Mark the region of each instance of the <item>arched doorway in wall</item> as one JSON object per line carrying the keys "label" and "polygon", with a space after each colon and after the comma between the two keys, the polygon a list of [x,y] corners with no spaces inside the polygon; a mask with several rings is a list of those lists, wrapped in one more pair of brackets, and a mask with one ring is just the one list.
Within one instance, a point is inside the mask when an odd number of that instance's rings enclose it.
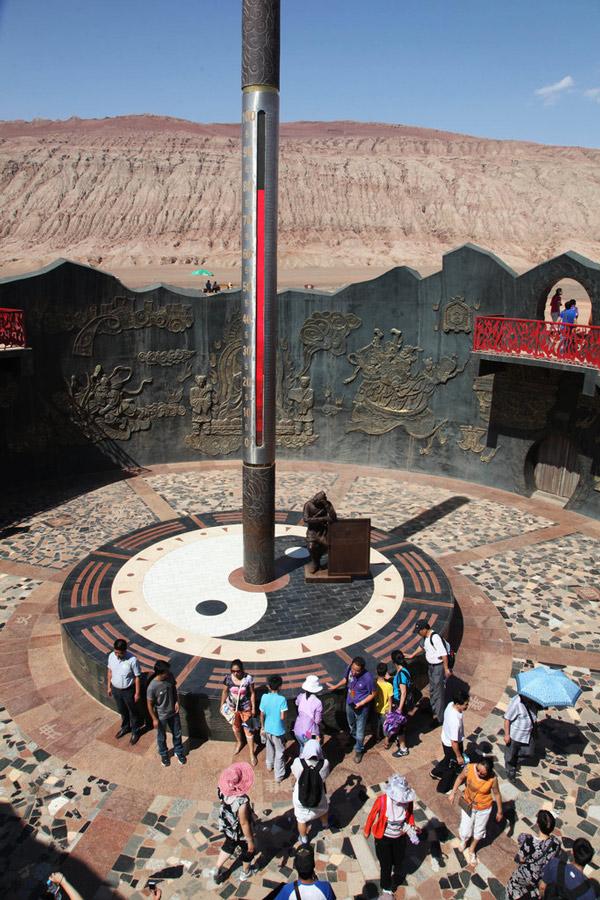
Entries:
{"label": "arched doorway in wall", "polygon": [[534,489],[566,503],[574,494],[580,479],[577,449],[565,434],[554,432],[548,435],[532,448],[531,455],[531,460]]}
{"label": "arched doorway in wall", "polygon": [[552,321],[551,308],[551,301],[558,288],[562,289],[562,298],[561,309],[564,309],[566,303],[571,299],[575,299],[579,315],[576,324],[581,325],[593,324],[591,320],[592,316],[592,308],[590,298],[586,290],[580,282],[570,278],[563,278],[556,282],[548,293],[546,299],[544,309],[544,319],[547,321]]}

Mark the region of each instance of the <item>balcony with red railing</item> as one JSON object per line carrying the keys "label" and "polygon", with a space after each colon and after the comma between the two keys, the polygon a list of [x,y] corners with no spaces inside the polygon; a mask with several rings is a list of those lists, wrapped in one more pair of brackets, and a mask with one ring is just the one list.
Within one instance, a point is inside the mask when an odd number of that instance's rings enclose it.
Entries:
{"label": "balcony with red railing", "polygon": [[26,337],[23,310],[6,308],[0,308],[0,351],[15,350],[26,349]]}
{"label": "balcony with red railing", "polygon": [[544,321],[485,316],[480,316],[475,319],[473,345],[473,352],[494,356],[538,360],[600,370],[600,327],[588,325],[573,325]]}

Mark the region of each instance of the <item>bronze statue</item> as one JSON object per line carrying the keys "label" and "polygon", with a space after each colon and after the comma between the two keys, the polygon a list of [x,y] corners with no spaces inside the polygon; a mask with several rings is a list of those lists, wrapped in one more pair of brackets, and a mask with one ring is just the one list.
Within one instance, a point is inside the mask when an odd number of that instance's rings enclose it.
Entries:
{"label": "bronze statue", "polygon": [[320,491],[304,504],[303,515],[304,522],[307,526],[307,532],[306,536],[312,564],[310,569],[311,575],[319,571],[321,556],[328,548],[328,525],[338,519],[332,503],[328,501],[325,492]]}

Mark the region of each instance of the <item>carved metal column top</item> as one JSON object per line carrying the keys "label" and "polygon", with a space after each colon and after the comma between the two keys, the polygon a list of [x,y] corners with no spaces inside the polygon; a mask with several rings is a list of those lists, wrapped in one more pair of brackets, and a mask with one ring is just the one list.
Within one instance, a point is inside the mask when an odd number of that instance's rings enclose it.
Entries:
{"label": "carved metal column top", "polygon": [[242,89],[252,85],[269,86],[279,90],[280,72],[280,0],[243,0],[242,33]]}

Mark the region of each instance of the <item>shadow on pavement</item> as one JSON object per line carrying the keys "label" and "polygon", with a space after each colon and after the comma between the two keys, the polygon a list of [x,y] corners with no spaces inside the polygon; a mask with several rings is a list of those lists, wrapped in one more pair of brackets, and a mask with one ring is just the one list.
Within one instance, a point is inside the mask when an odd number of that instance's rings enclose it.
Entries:
{"label": "shadow on pavement", "polygon": [[399,525],[392,529],[390,533],[405,540],[409,540],[413,535],[429,527],[436,522],[455,511],[464,505],[470,502],[469,498],[462,496],[454,496],[420,513],[416,516]]}

